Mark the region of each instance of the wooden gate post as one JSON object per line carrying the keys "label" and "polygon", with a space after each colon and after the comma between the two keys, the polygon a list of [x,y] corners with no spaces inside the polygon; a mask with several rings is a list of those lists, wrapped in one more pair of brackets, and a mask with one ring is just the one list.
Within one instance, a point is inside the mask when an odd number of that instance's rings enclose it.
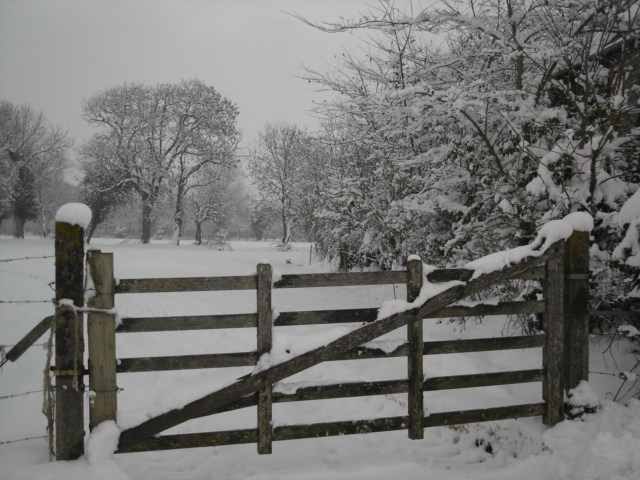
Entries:
{"label": "wooden gate post", "polygon": [[[423,333],[423,323],[422,318],[407,324],[408,350],[408,380],[409,384],[408,401],[408,408],[409,420],[408,435],[410,439],[424,439],[423,417],[424,417],[423,394],[424,375],[423,370],[423,348],[424,344]],[[418,297],[422,286],[422,262],[420,258],[410,258],[407,263],[407,302],[413,302]]]}
{"label": "wooden gate post", "polygon": [[[272,318],[272,266],[267,263],[260,263],[257,267],[257,349],[258,357],[271,351],[273,323]],[[259,454],[272,454],[272,385],[266,385],[258,390],[257,424],[258,438],[257,448]]]}
{"label": "wooden gate post", "polygon": [[69,305],[62,305],[58,303],[63,299],[71,300],[76,307],[83,307],[84,301],[84,230],[81,226],[59,221],[55,225],[56,302],[55,345],[55,365],[53,369],[55,377],[55,452],[57,460],[73,460],[84,454],[84,409],[83,360],[84,344],[83,313],[78,313]]}
{"label": "wooden gate post", "polygon": [[565,388],[570,389],[574,388],[583,380],[588,381],[589,347],[589,232],[575,231],[566,242],[564,262],[564,315],[565,319],[564,378]]}
{"label": "wooden gate post", "polygon": [[[91,430],[105,420],[116,420],[117,402],[115,331],[115,319],[113,314],[90,311],[87,320],[89,360],[89,386],[91,393],[89,408],[89,425]],[[88,306],[93,309],[108,310],[114,308],[114,292],[115,286],[113,270],[113,253],[103,253],[98,250],[89,250],[87,256],[89,272],[94,288],[94,296],[89,299]]]}
{"label": "wooden gate post", "polygon": [[564,336],[564,280],[564,244],[560,243],[552,248],[557,249],[558,256],[547,261],[545,270],[545,286],[546,310],[544,318],[545,344],[543,348],[543,365],[544,369],[543,390],[543,397],[546,403],[542,421],[547,425],[554,425],[564,419],[564,380],[563,371],[565,341]]}

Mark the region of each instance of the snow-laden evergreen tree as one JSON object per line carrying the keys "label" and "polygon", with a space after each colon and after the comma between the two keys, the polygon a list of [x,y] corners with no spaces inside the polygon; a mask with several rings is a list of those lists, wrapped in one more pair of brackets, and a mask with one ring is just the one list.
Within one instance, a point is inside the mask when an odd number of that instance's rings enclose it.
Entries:
{"label": "snow-laden evergreen tree", "polygon": [[[319,25],[329,31],[372,29],[368,53],[360,57],[347,54],[333,73],[308,72],[309,78],[336,92],[336,99],[322,106],[334,132],[324,138],[343,153],[334,165],[319,215],[327,228],[320,241],[322,251],[332,256],[346,247],[354,264],[391,268],[416,252],[430,263],[456,265],[483,254],[528,242],[540,224],[575,211],[588,211],[597,222],[593,235],[594,306],[624,302],[632,292],[637,241],[633,219],[619,213],[638,188],[638,30],[640,26],[637,0],[472,0],[441,2],[441,6],[410,14],[397,10],[390,1],[381,1],[378,9],[355,21]],[[619,246],[630,234],[632,247],[625,250]]]}

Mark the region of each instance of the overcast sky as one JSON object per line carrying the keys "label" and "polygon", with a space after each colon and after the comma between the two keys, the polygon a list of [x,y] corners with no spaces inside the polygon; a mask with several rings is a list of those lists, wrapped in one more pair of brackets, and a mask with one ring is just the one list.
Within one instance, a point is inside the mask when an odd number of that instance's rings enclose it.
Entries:
{"label": "overcast sky", "polygon": [[301,64],[323,71],[336,64],[334,58],[346,48],[354,51],[361,47],[353,34],[328,34],[315,30],[283,12],[297,12],[311,20],[336,20],[340,17],[352,18],[375,7],[378,0],[29,0],[0,0],[0,99],[18,104],[27,103],[70,131],[79,143],[89,137],[92,131],[81,118],[81,100],[106,88],[133,81],[151,84],[197,78],[212,86],[237,104],[240,112],[238,123],[244,134],[243,146],[248,144],[267,121],[286,121],[316,129],[319,123],[310,116],[314,87],[298,77],[302,75]]}

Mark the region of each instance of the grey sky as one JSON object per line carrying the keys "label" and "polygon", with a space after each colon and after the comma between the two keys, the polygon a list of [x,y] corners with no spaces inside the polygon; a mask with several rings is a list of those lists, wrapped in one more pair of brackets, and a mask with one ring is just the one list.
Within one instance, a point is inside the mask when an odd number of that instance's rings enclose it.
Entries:
{"label": "grey sky", "polygon": [[300,79],[302,62],[324,72],[344,48],[358,48],[356,38],[350,34],[325,34],[305,25],[281,11],[297,12],[312,20],[337,20],[340,16],[351,18],[377,4],[375,0],[41,0],[0,0],[0,98],[14,103],[29,103],[35,110],[42,111],[53,121],[69,129],[79,143],[91,135],[91,130],[81,118],[81,100],[109,87],[126,82],[138,81],[150,84],[178,81],[183,78],[199,78],[239,105],[239,126],[244,132],[244,145],[248,144],[267,121],[286,121],[306,125],[313,130],[319,124],[309,115],[314,95],[313,86]]}

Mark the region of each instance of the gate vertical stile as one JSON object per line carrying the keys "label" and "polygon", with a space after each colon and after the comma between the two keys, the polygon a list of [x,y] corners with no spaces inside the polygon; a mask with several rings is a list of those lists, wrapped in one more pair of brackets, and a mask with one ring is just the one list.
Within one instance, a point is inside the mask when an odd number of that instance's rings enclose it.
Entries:
{"label": "gate vertical stile", "polygon": [[[90,311],[87,319],[89,360],[89,386],[91,393],[89,405],[89,425],[92,430],[103,421],[116,420],[117,404],[115,322],[114,315],[106,312]],[[113,269],[113,253],[104,253],[98,250],[90,250],[87,255],[90,275],[95,289],[94,296],[89,299],[88,306],[93,309],[108,310],[115,306],[114,299],[115,284]]]}
{"label": "gate vertical stile", "polygon": [[55,452],[56,460],[75,460],[84,454],[84,404],[83,363],[84,341],[83,314],[72,307],[84,307],[84,229],[80,226],[58,221],[55,226],[55,247],[56,301],[64,299],[73,300],[73,306],[57,304],[55,326],[55,363],[54,367],[55,383]]}
{"label": "gate vertical stile", "polygon": [[[408,401],[408,410],[409,418],[408,435],[410,439],[424,439],[423,419],[424,415],[423,395],[424,373],[423,361],[424,357],[423,320],[417,319],[407,325],[408,355],[408,380],[409,384]],[[413,258],[407,261],[407,301],[412,302],[418,297],[422,286],[422,260]]]}
{"label": "gate vertical stile", "polygon": [[543,421],[546,425],[554,425],[564,419],[564,383],[563,379],[564,363],[564,317],[565,313],[564,304],[564,242],[560,242],[552,248],[557,249],[557,255],[545,263],[545,287],[546,311],[544,317],[545,344],[543,348],[543,366],[544,370],[543,391],[543,397],[546,403]]}
{"label": "gate vertical stile", "polygon": [[575,231],[566,242],[564,264],[565,269],[564,282],[565,336],[565,351],[564,380],[566,389],[573,389],[583,380],[588,382],[589,352],[589,232]]}
{"label": "gate vertical stile", "polygon": [[[257,348],[258,358],[272,349],[272,332],[273,328],[272,313],[272,268],[270,264],[262,263],[257,266]],[[266,385],[258,390],[257,424],[258,438],[258,454],[272,454],[272,385]]]}

